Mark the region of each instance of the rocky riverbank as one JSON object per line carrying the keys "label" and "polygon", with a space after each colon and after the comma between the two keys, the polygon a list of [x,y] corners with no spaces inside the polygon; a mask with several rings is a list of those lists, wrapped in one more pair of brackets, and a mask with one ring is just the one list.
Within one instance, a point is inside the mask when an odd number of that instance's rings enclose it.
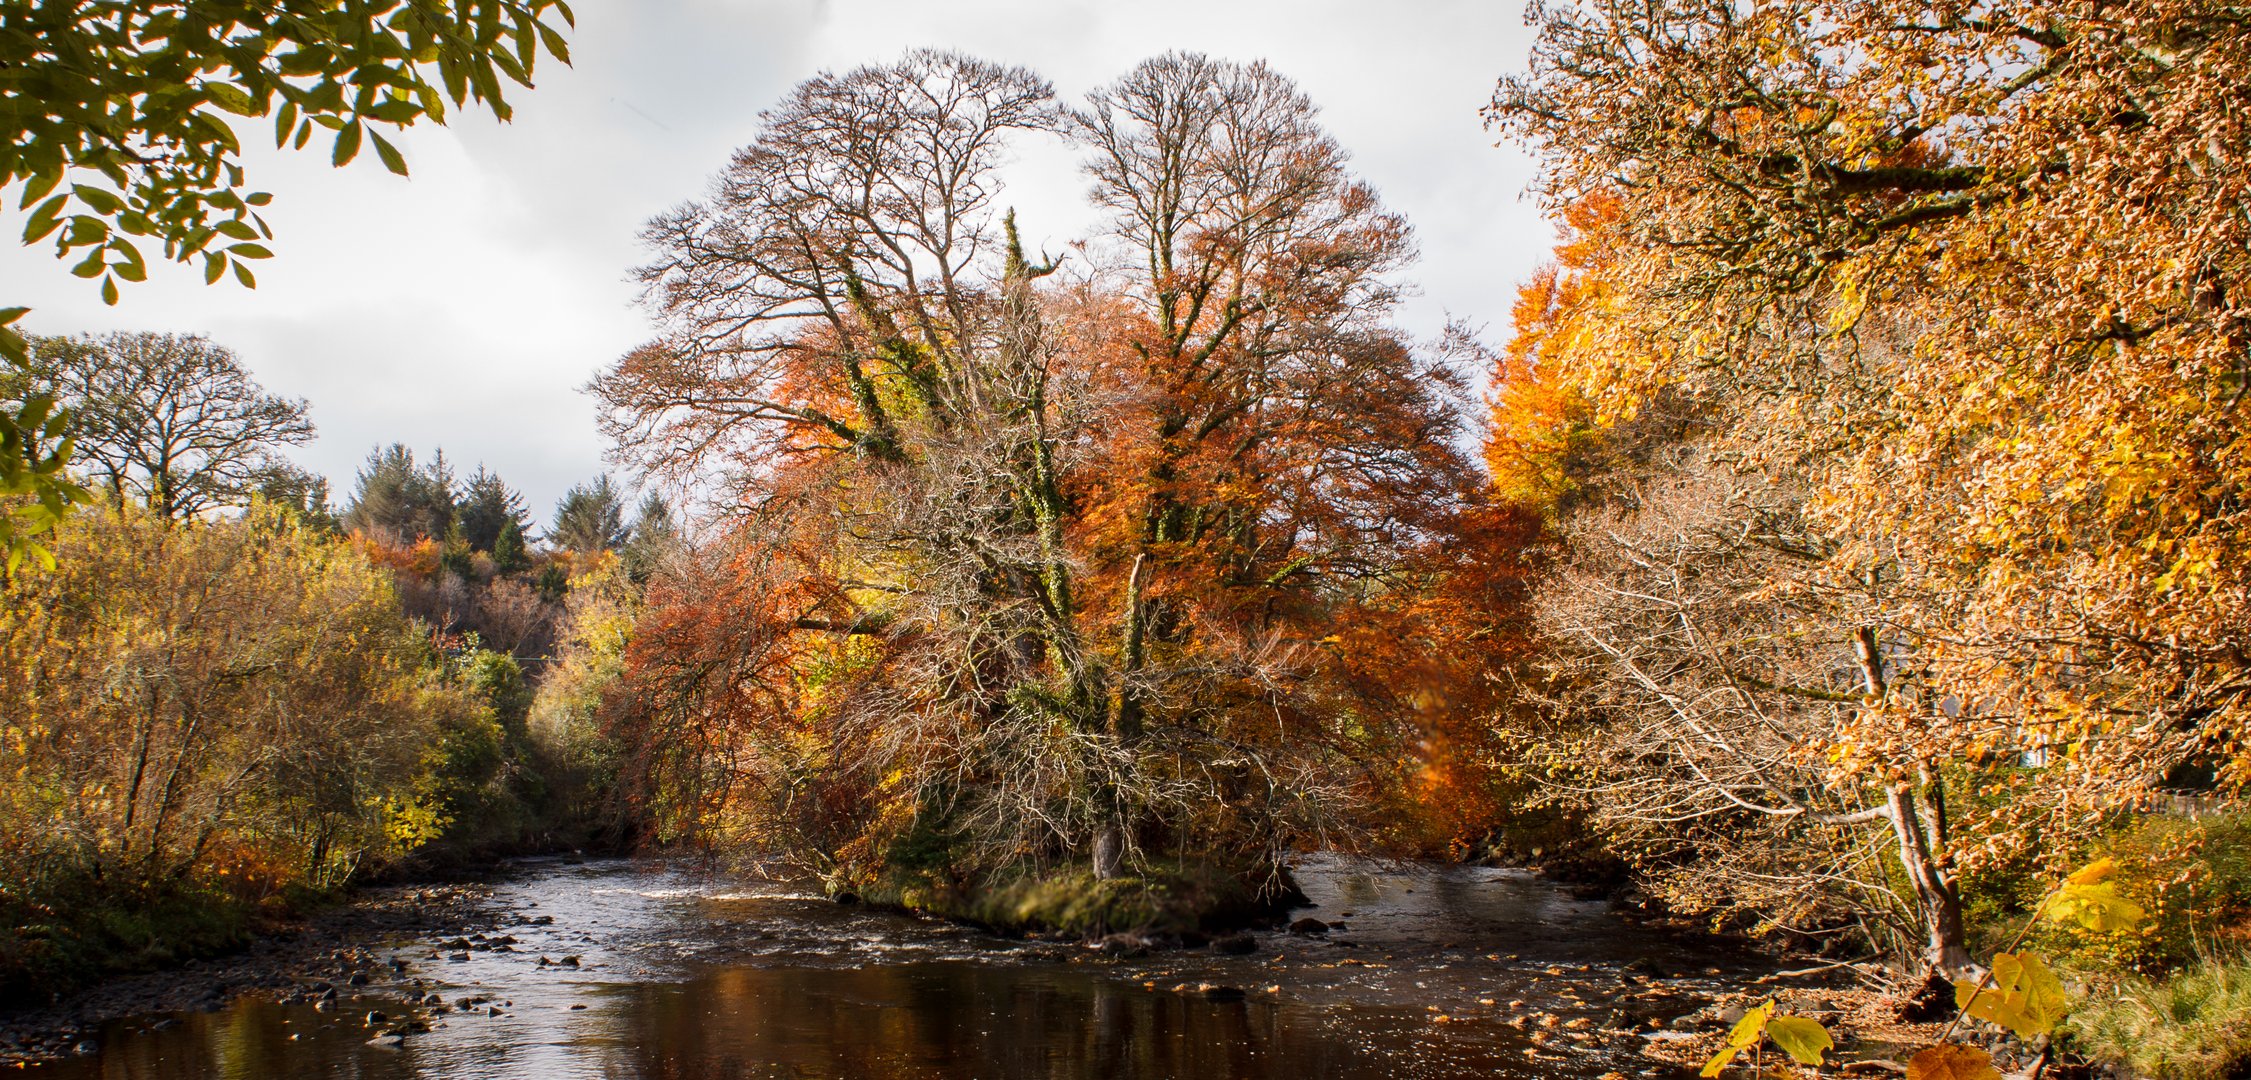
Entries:
{"label": "rocky riverbank", "polygon": [[491,903],[491,888],[481,884],[386,885],[361,890],[348,902],[289,924],[270,927],[240,952],[111,980],[53,1003],[0,1014],[0,1066],[93,1053],[101,1026],[113,1020],[164,1013],[217,1012],[243,996],[296,1001],[395,978],[376,950],[408,938],[459,936],[496,929],[505,915]]}

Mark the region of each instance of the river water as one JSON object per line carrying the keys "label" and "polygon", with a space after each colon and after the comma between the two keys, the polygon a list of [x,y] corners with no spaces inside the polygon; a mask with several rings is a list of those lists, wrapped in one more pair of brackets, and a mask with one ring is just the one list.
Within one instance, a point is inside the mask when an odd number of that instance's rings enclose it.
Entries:
{"label": "river water", "polygon": [[[504,924],[467,950],[432,941],[386,943],[405,971],[320,1007],[244,999],[218,1011],[123,1020],[102,1031],[97,1053],[28,1070],[47,1078],[525,1078],[869,1078],[873,1080],[1176,1077],[1306,1080],[1412,1077],[1580,1077],[1665,1075],[1640,1054],[1649,1022],[1676,1015],[1745,974],[1738,957],[1660,936],[1517,870],[1373,864],[1318,857],[1297,868],[1316,917],[1345,924],[1326,938],[1262,932],[1249,956],[1196,949],[1122,958],[1080,945],[1004,940],[965,928],[830,902],[798,888],[626,861],[525,863],[495,889]],[[370,1041],[405,1018],[420,1018],[430,1030]]]}

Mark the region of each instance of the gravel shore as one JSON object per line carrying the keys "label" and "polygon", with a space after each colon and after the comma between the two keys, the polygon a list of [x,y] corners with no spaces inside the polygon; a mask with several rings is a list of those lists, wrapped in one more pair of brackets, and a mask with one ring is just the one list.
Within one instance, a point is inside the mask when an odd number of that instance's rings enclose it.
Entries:
{"label": "gravel shore", "polygon": [[294,923],[273,927],[242,951],[105,982],[52,1004],[0,1013],[0,1067],[91,1052],[96,1032],[108,1021],[140,1015],[218,1010],[245,994],[285,1001],[323,992],[323,984],[344,987],[391,981],[392,973],[379,952],[387,946],[420,937],[459,935],[498,927],[502,915],[492,906],[490,887],[480,884],[378,886],[361,890],[352,900]]}

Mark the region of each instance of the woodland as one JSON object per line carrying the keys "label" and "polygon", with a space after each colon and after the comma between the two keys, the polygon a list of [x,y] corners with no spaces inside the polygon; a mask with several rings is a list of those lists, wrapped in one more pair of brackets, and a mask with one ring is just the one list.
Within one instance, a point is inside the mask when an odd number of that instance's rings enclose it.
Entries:
{"label": "woodland", "polygon": [[[1167,52],[1068,99],[1037,72],[934,49],[805,80],[770,108],[699,196],[646,223],[638,278],[652,334],[586,385],[619,472],[575,488],[542,526],[497,474],[377,447],[341,503],[284,453],[314,437],[304,402],[266,394],[225,347],[198,335],[9,333],[4,445],[9,569],[0,621],[0,977],[54,988],[214,949],[361,881],[530,851],[594,847],[782,869],[854,898],[1013,932],[1190,934],[1272,917],[1295,899],[1290,860],[1321,849],[1538,867],[1644,914],[1935,987],[1962,1016],[1939,1044],[1900,1054],[1910,1077],[1999,1077],[1996,1057],[2157,1077],[2231,1077],[2251,1067],[2251,564],[2245,563],[2251,376],[2251,22],[2210,1],[1582,0],[1534,6],[1535,48],[1482,109],[1492,137],[1539,160],[1534,194],[1559,232],[1551,261],[1487,316],[1423,340],[1399,325],[1417,246],[1293,80],[1265,64]],[[145,272],[135,237],[246,286],[265,235],[231,154],[237,119],[405,171],[379,131],[503,101],[541,55],[567,63],[561,3],[413,0],[361,27],[305,19],[261,36],[252,18],[145,1],[110,19],[0,8],[0,63],[0,119],[21,129],[0,170],[16,219],[112,300]],[[1038,141],[1070,148],[1100,229],[1056,253],[1026,247],[1005,181],[1014,151]],[[1763,1048],[1818,1068],[1831,1033],[1768,1002],[1735,1024],[1704,1076]],[[224,76],[159,104],[164,72],[130,57],[175,56]],[[93,82],[40,43],[72,35],[114,67]]]}

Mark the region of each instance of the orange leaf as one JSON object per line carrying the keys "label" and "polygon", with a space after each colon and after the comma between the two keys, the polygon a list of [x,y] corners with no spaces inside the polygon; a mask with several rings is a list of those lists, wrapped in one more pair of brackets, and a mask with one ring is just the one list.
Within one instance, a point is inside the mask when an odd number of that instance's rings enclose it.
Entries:
{"label": "orange leaf", "polygon": [[1908,1063],[1907,1080],[2003,1080],[2000,1073],[1992,1067],[1990,1055],[1981,1050],[1950,1043],[1942,1043],[1919,1052]]}

